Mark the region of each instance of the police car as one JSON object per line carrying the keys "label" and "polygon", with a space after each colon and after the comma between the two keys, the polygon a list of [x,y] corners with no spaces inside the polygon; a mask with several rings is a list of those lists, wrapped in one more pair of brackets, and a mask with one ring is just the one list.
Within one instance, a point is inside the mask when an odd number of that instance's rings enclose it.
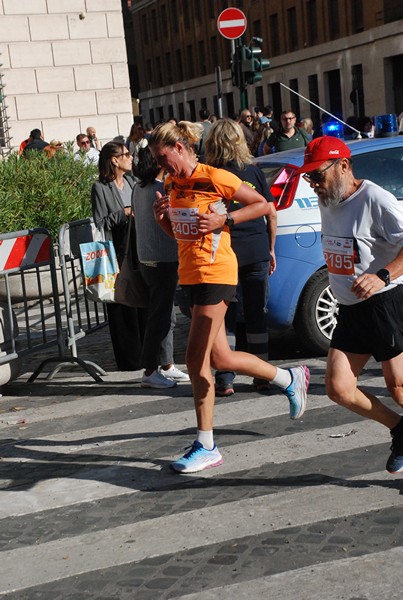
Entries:
{"label": "police car", "polygon": [[[269,328],[282,331],[293,326],[305,347],[314,354],[325,354],[337,319],[338,304],[329,286],[327,269],[322,253],[320,235],[321,225],[317,197],[309,185],[300,175],[296,175],[294,165],[298,167],[303,164],[304,148],[258,157],[255,161],[264,172],[276,204],[278,220],[276,246],[277,269],[270,278],[270,291],[268,303]],[[354,173],[357,178],[369,179],[394,194],[399,200],[403,200],[403,135],[390,137],[358,140],[346,142],[351,148]]]}

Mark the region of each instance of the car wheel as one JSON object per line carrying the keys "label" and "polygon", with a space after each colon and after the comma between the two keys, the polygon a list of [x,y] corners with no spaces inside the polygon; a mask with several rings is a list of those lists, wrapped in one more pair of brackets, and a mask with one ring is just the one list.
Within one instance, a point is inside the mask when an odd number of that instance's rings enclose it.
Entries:
{"label": "car wheel", "polygon": [[294,327],[297,333],[304,345],[310,352],[321,355],[326,354],[333,331],[336,324],[338,311],[338,303],[329,286],[328,271],[325,269],[316,272],[311,278],[305,286],[300,298],[296,315],[294,322]]}

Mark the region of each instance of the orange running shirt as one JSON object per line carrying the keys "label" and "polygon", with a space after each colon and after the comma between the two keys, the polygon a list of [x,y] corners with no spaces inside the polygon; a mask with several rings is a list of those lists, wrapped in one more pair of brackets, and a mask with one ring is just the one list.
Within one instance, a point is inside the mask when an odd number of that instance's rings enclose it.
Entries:
{"label": "orange running shirt", "polygon": [[197,215],[209,212],[208,205],[212,203],[220,214],[226,213],[228,202],[237,191],[242,183],[238,177],[227,171],[215,168],[205,164],[198,163],[192,175],[187,178],[180,178],[168,177],[165,183],[166,192],[170,197],[170,204],[169,215],[173,231],[178,244],[179,264],[179,284],[189,285],[207,283],[237,285],[237,258],[231,247],[230,235],[228,227],[203,235],[199,233],[197,223]]}

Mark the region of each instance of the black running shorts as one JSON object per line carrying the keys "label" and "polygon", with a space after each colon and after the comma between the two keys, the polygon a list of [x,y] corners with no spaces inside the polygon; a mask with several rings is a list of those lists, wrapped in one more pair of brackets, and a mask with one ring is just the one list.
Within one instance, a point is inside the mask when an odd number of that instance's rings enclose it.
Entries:
{"label": "black running shorts", "polygon": [[398,285],[388,291],[377,294],[366,300],[353,305],[340,305],[337,323],[331,340],[330,347],[355,354],[370,354],[379,362],[389,360],[403,352],[403,285]]}
{"label": "black running shorts", "polygon": [[190,306],[198,305],[202,306],[207,305],[214,305],[218,304],[222,301],[231,302],[237,302],[236,294],[237,286],[222,284],[217,284],[203,283],[205,284],[183,285],[181,286],[189,298]]}

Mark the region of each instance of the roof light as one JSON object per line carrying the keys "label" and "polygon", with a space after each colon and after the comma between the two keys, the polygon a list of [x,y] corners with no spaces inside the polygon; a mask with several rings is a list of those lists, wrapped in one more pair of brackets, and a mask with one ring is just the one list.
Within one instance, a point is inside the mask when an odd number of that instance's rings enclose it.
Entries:
{"label": "roof light", "polygon": [[398,135],[397,118],[395,114],[388,114],[384,115],[379,115],[375,117],[375,137],[379,138],[384,137],[390,137]]}
{"label": "roof light", "polygon": [[343,125],[341,122],[335,121],[328,121],[330,122],[323,123],[322,126],[323,135],[331,136],[336,137],[342,139],[344,138]]}

